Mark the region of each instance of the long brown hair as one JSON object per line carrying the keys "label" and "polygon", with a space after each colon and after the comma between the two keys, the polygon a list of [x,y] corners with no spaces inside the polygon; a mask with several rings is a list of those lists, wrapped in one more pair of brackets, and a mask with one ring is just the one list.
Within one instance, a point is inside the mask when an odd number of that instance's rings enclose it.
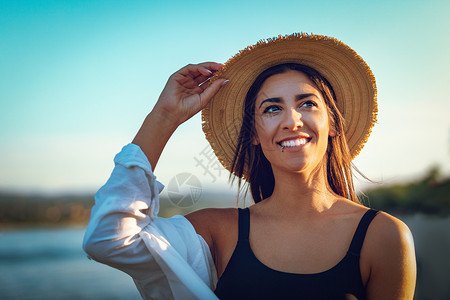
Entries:
{"label": "long brown hair", "polygon": [[231,173],[238,178],[238,188],[239,190],[238,197],[241,193],[243,176],[245,169],[246,175],[245,180],[248,182],[253,200],[257,203],[268,197],[274,192],[275,181],[272,169],[270,163],[264,155],[260,145],[253,145],[252,141],[256,135],[255,126],[255,105],[256,97],[261,87],[267,78],[273,75],[284,73],[290,71],[296,71],[304,73],[310,80],[314,82],[321,93],[327,106],[327,110],[330,121],[330,127],[334,128],[336,132],[336,136],[328,136],[328,145],[326,153],[327,157],[327,180],[329,185],[334,192],[339,195],[359,203],[355,193],[352,176],[351,157],[344,133],[344,120],[336,105],[336,98],[333,90],[330,84],[321,74],[311,67],[295,63],[286,63],[271,67],[261,73],[255,80],[247,93],[244,108],[244,116],[236,150],[233,160]]}

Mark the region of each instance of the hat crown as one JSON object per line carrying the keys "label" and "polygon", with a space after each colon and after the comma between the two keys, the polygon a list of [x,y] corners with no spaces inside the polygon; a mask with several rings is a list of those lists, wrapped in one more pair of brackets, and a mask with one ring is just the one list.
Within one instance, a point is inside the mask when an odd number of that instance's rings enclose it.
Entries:
{"label": "hat crown", "polygon": [[259,74],[273,66],[285,63],[295,63],[305,65],[318,71],[331,85],[335,93],[337,106],[345,121],[345,134],[352,158],[357,156],[368,139],[377,116],[377,99],[375,78],[369,67],[359,55],[347,45],[332,37],[302,33],[296,33],[291,35],[281,36],[258,41],[255,45],[251,45],[240,51],[226,62],[223,68],[214,75],[211,82],[219,78],[225,78],[231,81],[221,89],[202,111],[203,130],[217,157],[224,167],[230,171],[236,149],[237,143],[243,120],[245,99],[249,89]]}

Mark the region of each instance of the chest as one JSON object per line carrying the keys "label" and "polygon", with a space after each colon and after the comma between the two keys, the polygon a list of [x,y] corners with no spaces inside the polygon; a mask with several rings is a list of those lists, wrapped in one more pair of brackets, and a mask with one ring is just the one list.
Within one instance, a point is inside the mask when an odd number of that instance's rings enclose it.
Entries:
{"label": "chest", "polygon": [[[283,272],[302,274],[310,274],[319,273],[331,269],[343,259],[347,252],[357,225],[357,220],[348,219],[335,222],[321,222],[320,225],[314,224],[293,225],[270,222],[255,217],[250,220],[249,237],[249,246],[252,253],[259,262],[271,269]],[[236,248],[238,237],[238,225],[228,228],[230,232],[221,239],[216,248],[215,260],[219,278],[223,273],[230,260]]]}
{"label": "chest", "polygon": [[223,299],[235,299],[244,295],[244,299],[267,299],[272,298],[295,299],[301,298],[316,299],[346,299],[350,295],[355,295],[363,300],[364,289],[360,273],[359,262],[359,257],[347,254],[348,246],[352,238],[352,233],[343,234],[341,226],[331,226],[326,229],[312,226],[307,228],[298,227],[294,228],[280,228],[274,225],[270,226],[266,224],[256,224],[250,229],[249,240],[240,238],[238,243],[229,247],[230,258],[222,256],[222,268],[219,272],[220,279],[215,293]]}
{"label": "chest", "polygon": [[255,224],[250,230],[249,244],[252,251],[258,260],[265,265],[272,269],[291,273],[308,274],[323,272],[333,267],[345,256],[351,241],[352,233],[339,227],[345,227],[347,226],[324,227],[315,227],[311,226],[297,227],[272,227],[268,224]]}

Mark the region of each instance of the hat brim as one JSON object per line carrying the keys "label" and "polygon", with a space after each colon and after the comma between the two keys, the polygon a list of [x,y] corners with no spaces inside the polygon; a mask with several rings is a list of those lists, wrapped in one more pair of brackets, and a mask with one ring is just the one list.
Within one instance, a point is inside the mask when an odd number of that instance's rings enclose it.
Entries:
{"label": "hat brim", "polygon": [[376,121],[377,113],[376,85],[374,77],[369,67],[357,53],[345,44],[334,38],[320,35],[310,35],[302,33],[263,40],[241,51],[226,62],[223,68],[216,73],[212,79],[225,78],[229,80],[228,84],[221,89],[202,111],[203,130],[207,139],[219,160],[226,169],[230,171],[236,149],[244,113],[244,104],[247,93],[257,76],[265,70],[273,66],[284,63],[299,63],[313,68],[329,81],[335,93],[337,106],[345,121],[345,134],[352,159],[358,155],[366,142]]}

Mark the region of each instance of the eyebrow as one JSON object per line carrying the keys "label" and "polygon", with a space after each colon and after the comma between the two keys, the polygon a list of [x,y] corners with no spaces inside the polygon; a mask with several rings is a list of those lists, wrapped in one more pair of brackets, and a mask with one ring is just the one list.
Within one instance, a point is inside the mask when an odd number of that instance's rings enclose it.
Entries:
{"label": "eyebrow", "polygon": [[[319,97],[316,94],[312,93],[305,93],[307,94],[302,94],[296,95],[296,101],[299,101],[305,98],[307,98],[313,96],[317,98]],[[282,101],[282,99],[278,97],[273,97],[275,98],[270,98],[263,100],[259,106],[260,109],[262,105],[267,102],[281,103]]]}

